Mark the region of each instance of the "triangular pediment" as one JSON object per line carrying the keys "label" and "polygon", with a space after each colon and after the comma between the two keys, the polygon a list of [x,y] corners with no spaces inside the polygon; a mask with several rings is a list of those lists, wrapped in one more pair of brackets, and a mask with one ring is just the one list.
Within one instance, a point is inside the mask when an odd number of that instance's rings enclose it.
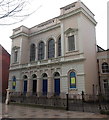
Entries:
{"label": "triangular pediment", "polygon": [[15,50],[21,48],[19,46],[15,46],[11,49]]}
{"label": "triangular pediment", "polygon": [[76,28],[69,28],[63,33],[67,34],[78,31],[78,29]]}

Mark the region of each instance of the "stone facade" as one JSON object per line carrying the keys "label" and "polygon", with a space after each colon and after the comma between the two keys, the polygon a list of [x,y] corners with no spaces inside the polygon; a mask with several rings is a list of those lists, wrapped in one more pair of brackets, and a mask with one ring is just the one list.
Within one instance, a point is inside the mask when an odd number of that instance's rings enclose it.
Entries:
{"label": "stone facade", "polygon": [[[13,30],[13,35],[11,36],[12,42],[12,46],[11,61],[9,79],[9,89],[16,92],[24,92],[31,93],[35,92],[37,94],[41,93],[50,96],[56,92],[59,96],[63,93],[68,93],[79,94],[83,91],[87,94],[92,94],[98,92],[98,79],[97,64],[96,60],[97,56],[96,51],[96,39],[95,30],[96,22],[94,18],[94,15],[82,2],[78,1],[76,2],[61,8],[61,14],[57,17],[35,26],[31,28],[28,28],[24,26],[20,26],[20,27]],[[39,59],[39,49],[40,49],[39,45],[41,41],[44,45],[44,51],[43,56],[41,52],[41,56],[44,59]],[[53,43],[54,41],[53,48],[49,46],[49,42],[51,39]],[[61,46],[59,49],[59,38],[61,38]],[[34,55],[30,54],[32,49],[34,51]],[[52,57],[48,57],[50,53]],[[34,60],[30,60],[31,56]],[[50,52],[53,50],[54,54]],[[31,49],[31,44],[33,46]],[[48,50],[51,49],[51,51]],[[34,50],[35,47],[35,52]]]}
{"label": "stone facade", "polygon": [[98,67],[99,77],[99,81],[100,91],[102,94],[106,94],[109,95],[109,49],[107,50],[105,50],[98,46],[97,55]]}

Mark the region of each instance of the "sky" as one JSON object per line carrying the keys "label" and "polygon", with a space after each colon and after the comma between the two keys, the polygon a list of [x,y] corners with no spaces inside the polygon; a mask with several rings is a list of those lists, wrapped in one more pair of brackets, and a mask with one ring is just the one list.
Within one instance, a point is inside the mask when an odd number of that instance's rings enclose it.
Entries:
{"label": "sky", "polygon": [[[0,25],[0,43],[10,54],[11,52],[11,45],[12,39],[11,41],[10,37],[12,34],[12,30],[22,25],[26,26],[26,27],[30,28],[36,25],[46,21],[47,20],[51,19],[60,15],[60,8],[72,3],[76,1],[77,0],[32,0],[31,4],[30,9],[35,10],[33,9],[37,9],[37,11],[22,22],[21,22],[17,24],[6,26]],[[94,12],[95,17],[94,17],[97,22],[96,29],[96,37],[97,45],[98,45],[104,49],[107,49],[107,1],[109,0],[81,0],[92,12],[93,14]]]}

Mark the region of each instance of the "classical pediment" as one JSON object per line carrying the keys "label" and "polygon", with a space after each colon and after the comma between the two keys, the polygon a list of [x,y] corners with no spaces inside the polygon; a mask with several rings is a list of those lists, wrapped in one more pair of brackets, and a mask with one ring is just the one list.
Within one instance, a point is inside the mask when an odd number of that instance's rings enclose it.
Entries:
{"label": "classical pediment", "polygon": [[63,33],[67,34],[78,31],[78,29],[76,28],[69,28]]}
{"label": "classical pediment", "polygon": [[15,46],[11,49],[15,50],[21,48],[19,46]]}

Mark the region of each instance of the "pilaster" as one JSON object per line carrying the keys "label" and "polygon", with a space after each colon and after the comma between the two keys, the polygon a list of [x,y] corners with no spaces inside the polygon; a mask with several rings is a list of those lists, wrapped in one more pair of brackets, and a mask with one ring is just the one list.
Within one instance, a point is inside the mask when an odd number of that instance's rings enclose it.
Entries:
{"label": "pilaster", "polygon": [[42,92],[42,80],[40,75],[40,71],[37,71],[37,92],[38,98],[41,94]]}
{"label": "pilaster", "polygon": [[66,55],[65,54],[65,45],[64,42],[65,44],[64,37],[64,25],[61,21],[61,46],[62,56]]}
{"label": "pilaster", "polygon": [[50,97],[53,95],[53,80],[51,72],[51,69],[48,69],[48,92],[47,96]]}

